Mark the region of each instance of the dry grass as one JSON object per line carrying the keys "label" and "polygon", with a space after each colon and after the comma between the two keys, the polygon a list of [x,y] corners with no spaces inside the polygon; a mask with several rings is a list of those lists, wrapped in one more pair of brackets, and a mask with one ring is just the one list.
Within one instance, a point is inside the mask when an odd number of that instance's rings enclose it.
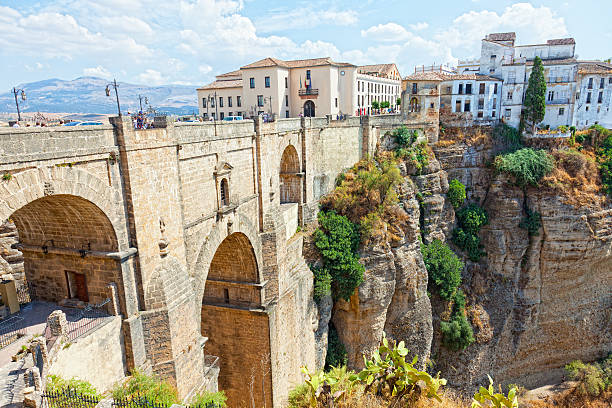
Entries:
{"label": "dry grass", "polygon": [[574,389],[566,392],[548,397],[542,400],[534,401],[527,401],[520,404],[521,407],[530,408],[610,408],[612,405],[612,391],[608,391],[596,398],[591,398],[578,395]]}
{"label": "dry grass", "polygon": [[564,198],[564,203],[577,207],[600,207],[606,202],[607,198],[602,188],[600,176],[594,153],[586,149],[581,152],[571,149],[567,150],[555,150],[551,152],[555,160],[556,166],[552,173],[543,179],[543,185],[549,190],[560,195]]}
{"label": "dry grass", "polygon": [[441,148],[450,146],[461,143],[471,146],[476,146],[493,147],[493,129],[488,127],[471,127],[469,128],[447,128],[444,133],[440,135],[439,139],[435,146]]}

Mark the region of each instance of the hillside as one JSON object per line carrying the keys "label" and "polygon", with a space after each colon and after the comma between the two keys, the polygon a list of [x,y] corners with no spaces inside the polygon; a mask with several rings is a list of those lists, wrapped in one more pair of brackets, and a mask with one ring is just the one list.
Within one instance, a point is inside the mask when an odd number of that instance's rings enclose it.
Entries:
{"label": "hillside", "polygon": [[[51,79],[17,85],[26,90],[27,100],[20,103],[21,112],[54,112],[91,113],[111,114],[116,112],[116,104],[113,91],[110,98],[106,96],[105,91],[107,80],[95,77],[80,77],[72,80]],[[150,86],[119,82],[119,94],[122,111],[135,111],[139,109],[138,95],[146,96],[151,106],[157,110],[177,114],[188,114],[198,110],[195,86],[170,85]],[[0,112],[16,112],[13,92],[0,93]]]}

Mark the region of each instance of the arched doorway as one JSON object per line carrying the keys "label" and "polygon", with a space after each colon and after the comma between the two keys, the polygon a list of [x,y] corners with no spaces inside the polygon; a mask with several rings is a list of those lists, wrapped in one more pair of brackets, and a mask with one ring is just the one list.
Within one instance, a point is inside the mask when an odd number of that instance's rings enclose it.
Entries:
{"label": "arched doorway", "polygon": [[418,112],[419,110],[419,103],[417,98],[416,97],[412,97],[410,101],[410,103],[409,108],[410,112]]}
{"label": "arched doorway", "polygon": [[256,407],[265,406],[272,407],[272,393],[269,326],[268,317],[262,306],[262,285],[260,280],[257,262],[253,248],[247,236],[241,233],[233,233],[225,238],[218,247],[211,262],[205,285],[202,303],[201,320],[202,335],[208,338],[204,353],[219,356],[219,389],[224,391],[228,397],[228,406],[250,406],[253,400]]}
{"label": "arched doorway", "polygon": [[315,105],[313,101],[309,100],[307,100],[304,105],[304,116],[307,117],[315,117]]}
{"label": "arched doorway", "polygon": [[122,291],[120,266],[117,260],[106,255],[118,251],[118,243],[114,227],[104,212],[93,203],[81,197],[65,194],[42,197],[32,201],[15,211],[9,218],[9,222],[14,223],[18,236],[18,248],[23,254],[23,262],[26,280],[31,288],[31,297],[50,302],[64,302],[78,304],[82,302],[95,304],[103,301],[109,297],[108,284],[112,282]]}
{"label": "arched doorway", "polygon": [[281,159],[279,175],[280,193],[280,203],[299,203],[301,195],[301,181],[299,157],[295,148],[293,145],[289,145],[284,149]]}

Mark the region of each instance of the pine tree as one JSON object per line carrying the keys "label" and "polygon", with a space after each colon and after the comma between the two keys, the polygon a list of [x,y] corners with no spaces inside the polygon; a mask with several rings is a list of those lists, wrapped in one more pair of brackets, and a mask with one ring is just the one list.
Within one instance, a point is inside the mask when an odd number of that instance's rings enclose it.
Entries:
{"label": "pine tree", "polygon": [[544,119],[545,111],[545,106],[546,84],[542,62],[540,58],[536,56],[534,60],[533,68],[529,78],[528,84],[525,97],[523,114],[526,121],[532,125],[532,132],[535,133],[535,126]]}

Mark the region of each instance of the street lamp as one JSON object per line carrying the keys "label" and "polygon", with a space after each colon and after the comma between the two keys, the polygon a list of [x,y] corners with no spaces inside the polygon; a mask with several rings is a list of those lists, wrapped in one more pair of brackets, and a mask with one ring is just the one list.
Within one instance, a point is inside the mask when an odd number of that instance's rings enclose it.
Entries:
{"label": "street lamp", "polygon": [[214,119],[215,123],[218,117],[218,109],[217,98],[217,94],[215,91],[214,94],[208,94],[207,99],[207,116],[208,114],[208,109],[211,101],[213,101],[216,113]]}
{"label": "street lamp", "polygon": [[105,93],[106,91],[106,96],[109,97],[111,92],[110,87],[111,86],[113,87],[115,92],[118,111],[118,114],[120,118],[122,116],[120,108],[118,93],[118,85],[116,81],[116,79],[114,79],[112,83],[107,84],[106,86]]}
{"label": "street lamp", "polygon": [[20,111],[18,99],[18,94],[20,94],[21,100],[24,101],[26,100],[26,94],[24,89],[19,89],[14,87],[12,91],[14,95],[17,110],[18,116],[18,121],[21,121]]}
{"label": "street lamp", "polygon": [[138,97],[139,99],[140,111],[142,111],[142,104],[144,98],[145,106],[149,104],[148,99],[146,96],[143,96],[139,94]]}

